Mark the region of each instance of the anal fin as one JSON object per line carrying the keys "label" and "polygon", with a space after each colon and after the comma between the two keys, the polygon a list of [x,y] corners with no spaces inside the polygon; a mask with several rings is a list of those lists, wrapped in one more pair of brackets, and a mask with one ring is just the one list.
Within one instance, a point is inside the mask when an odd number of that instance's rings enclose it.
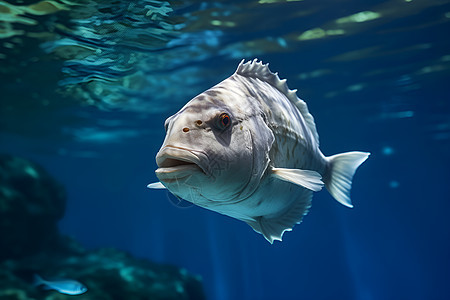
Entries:
{"label": "anal fin", "polygon": [[268,242],[272,244],[274,240],[282,241],[282,237],[285,231],[291,231],[294,226],[302,221],[303,216],[307,214],[309,209],[311,206],[312,192],[309,190],[303,190],[300,197],[293,202],[284,212],[277,216],[262,216],[256,217],[254,221],[246,221],[255,231],[262,234]]}

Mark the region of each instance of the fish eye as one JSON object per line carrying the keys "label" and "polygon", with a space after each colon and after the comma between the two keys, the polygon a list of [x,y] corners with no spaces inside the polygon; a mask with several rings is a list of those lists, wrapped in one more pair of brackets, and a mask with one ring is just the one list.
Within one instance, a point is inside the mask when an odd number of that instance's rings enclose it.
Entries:
{"label": "fish eye", "polygon": [[216,124],[219,129],[223,130],[227,128],[231,125],[231,120],[230,116],[226,113],[223,113],[218,116]]}

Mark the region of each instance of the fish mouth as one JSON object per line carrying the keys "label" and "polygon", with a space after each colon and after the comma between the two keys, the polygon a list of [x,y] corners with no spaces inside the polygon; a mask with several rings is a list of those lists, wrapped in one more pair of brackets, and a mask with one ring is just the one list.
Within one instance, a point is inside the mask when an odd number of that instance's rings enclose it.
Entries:
{"label": "fish mouth", "polygon": [[155,172],[159,180],[169,183],[188,177],[194,174],[200,174],[207,175],[206,169],[202,167],[202,158],[207,157],[202,151],[198,151],[171,145],[167,145],[159,151],[156,157],[156,161],[158,168]]}

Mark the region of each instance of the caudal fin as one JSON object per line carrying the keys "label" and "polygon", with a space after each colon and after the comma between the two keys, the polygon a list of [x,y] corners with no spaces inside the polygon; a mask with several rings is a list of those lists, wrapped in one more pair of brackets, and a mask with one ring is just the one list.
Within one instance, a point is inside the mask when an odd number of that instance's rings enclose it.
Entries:
{"label": "caudal fin", "polygon": [[38,286],[44,284],[45,284],[45,280],[39,275],[38,274],[34,274],[33,277],[33,284],[34,286]]}
{"label": "caudal fin", "polygon": [[327,157],[329,164],[329,168],[326,175],[324,177],[325,186],[329,192],[337,201],[346,206],[352,208],[353,206],[350,197],[350,191],[354,174],[359,166],[369,157],[370,153],[354,151],[352,152],[343,153]]}

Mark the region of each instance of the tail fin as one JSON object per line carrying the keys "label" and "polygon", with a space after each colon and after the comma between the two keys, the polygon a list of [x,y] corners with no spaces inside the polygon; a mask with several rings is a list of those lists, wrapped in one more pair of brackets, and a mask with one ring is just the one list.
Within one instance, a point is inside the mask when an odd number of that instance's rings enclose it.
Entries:
{"label": "tail fin", "polygon": [[369,157],[370,153],[354,151],[352,152],[343,153],[327,157],[330,166],[324,178],[325,186],[329,192],[337,201],[346,206],[352,208],[353,206],[350,197],[350,191],[352,183],[352,179],[357,168]]}
{"label": "tail fin", "polygon": [[38,274],[34,274],[33,277],[33,284],[34,286],[38,286],[44,284],[45,284],[45,280],[39,275]]}

